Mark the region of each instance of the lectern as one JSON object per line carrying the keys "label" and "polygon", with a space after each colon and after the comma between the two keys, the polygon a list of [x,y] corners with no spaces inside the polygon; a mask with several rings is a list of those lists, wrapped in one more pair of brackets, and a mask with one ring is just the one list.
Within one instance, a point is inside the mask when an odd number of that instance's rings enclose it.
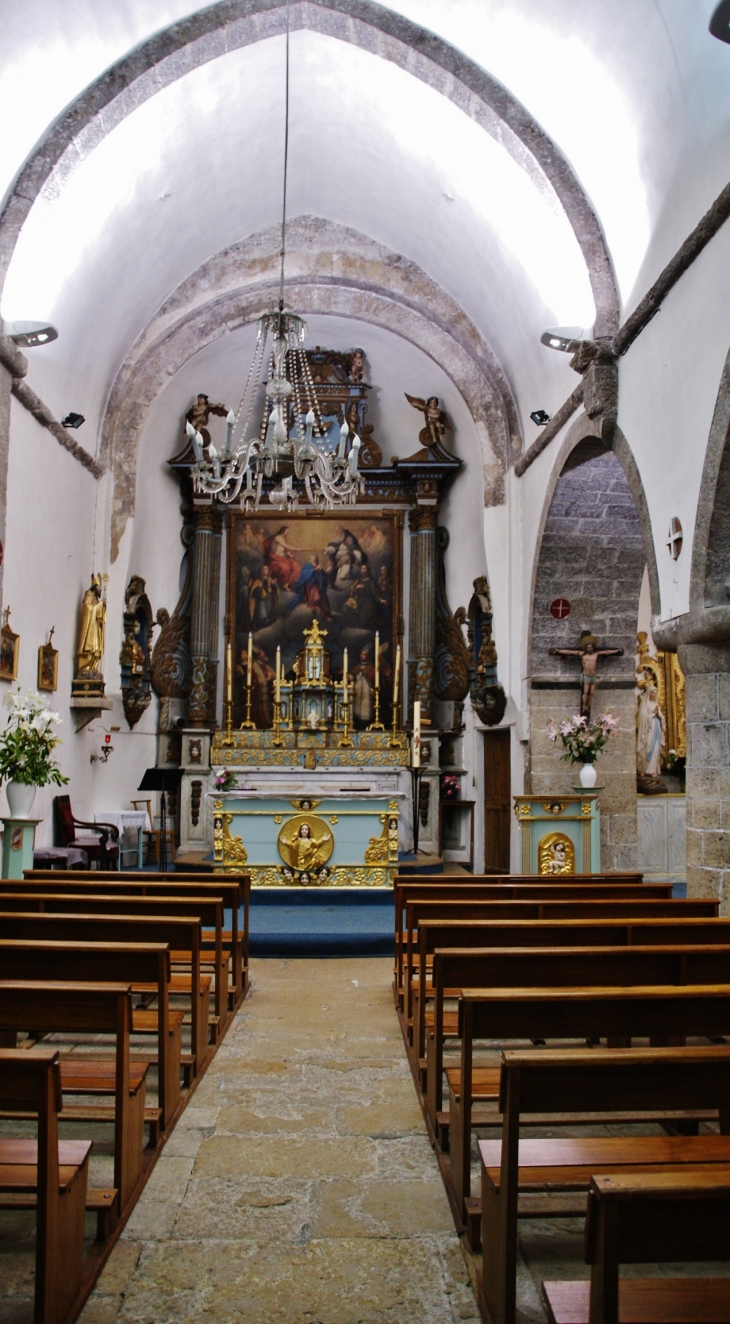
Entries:
{"label": "lectern", "polygon": [[147,792],[161,792],[160,829],[161,830],[160,841],[159,870],[164,873],[168,871],[167,860],[166,825],[166,794],[171,791],[177,791],[180,785],[182,774],[182,770],[178,768],[169,768],[153,767],[146,770],[138,789]]}

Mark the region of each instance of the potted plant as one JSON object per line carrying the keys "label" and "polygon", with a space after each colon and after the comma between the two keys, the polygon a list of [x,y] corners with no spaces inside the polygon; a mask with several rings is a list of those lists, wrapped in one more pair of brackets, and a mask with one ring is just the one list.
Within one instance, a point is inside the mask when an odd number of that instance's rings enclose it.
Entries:
{"label": "potted plant", "polygon": [[586,789],[596,785],[597,776],[595,766],[598,755],[607,744],[619,725],[618,721],[610,713],[601,714],[597,720],[589,725],[588,717],[576,715],[558,725],[552,720],[548,725],[547,731],[550,740],[554,742],[560,738],[563,748],[562,759],[576,765],[580,765],[579,783]]}
{"label": "potted plant", "polygon": [[50,709],[38,693],[31,691],[24,693],[19,690],[7,693],[5,702],[10,711],[6,727],[0,736],[0,780],[5,781],[11,817],[25,818],[29,816],[37,788],[52,783],[59,786],[68,782],[68,778],[62,774],[54,757],[54,749],[60,742],[54,730],[61,722],[59,714]]}

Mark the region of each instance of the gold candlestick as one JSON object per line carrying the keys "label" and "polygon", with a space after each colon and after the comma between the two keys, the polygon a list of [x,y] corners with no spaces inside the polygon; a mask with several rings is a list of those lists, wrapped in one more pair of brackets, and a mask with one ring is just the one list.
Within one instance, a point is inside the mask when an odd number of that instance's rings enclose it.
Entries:
{"label": "gold candlestick", "polygon": [[232,735],[232,712],[233,704],[229,699],[225,704],[226,712],[226,734],[222,741],[223,746],[234,746],[234,739]]}
{"label": "gold candlestick", "polygon": [[246,718],[241,724],[240,730],[256,730],[256,725],[251,719],[253,666],[252,651],[252,636],[249,632],[247,662],[246,691]]}
{"label": "gold candlestick", "polygon": [[400,748],[401,743],[398,731],[398,702],[397,699],[391,702],[392,716],[392,728],[391,735],[388,741],[388,748]]}
{"label": "gold candlestick", "polygon": [[343,748],[349,748],[353,747],[353,741],[349,733],[349,712],[350,708],[349,697],[349,692],[350,686],[344,678],[341,684],[343,691],[343,732],[342,736],[338,742],[338,747]]}
{"label": "gold candlestick", "polygon": [[234,742],[232,735],[232,659],[231,645],[229,641],[226,648],[226,672],[225,676],[226,690],[226,698],[225,702],[226,716],[225,722],[226,728],[226,734],[222,742],[223,746],[232,746]]}
{"label": "gold candlestick", "polygon": [[380,690],[379,685],[377,685],[374,692],[375,714],[375,719],[367,728],[368,731],[385,730],[384,724],[380,721]]}

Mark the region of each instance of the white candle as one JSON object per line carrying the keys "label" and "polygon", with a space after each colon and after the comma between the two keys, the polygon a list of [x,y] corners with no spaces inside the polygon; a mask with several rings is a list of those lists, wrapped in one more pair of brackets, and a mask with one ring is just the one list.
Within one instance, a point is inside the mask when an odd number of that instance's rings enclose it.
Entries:
{"label": "white candle", "polygon": [[348,651],[345,647],[343,654],[343,701],[346,702],[347,698],[348,670]]}
{"label": "white candle", "polygon": [[400,644],[397,647],[396,661],[394,677],[393,699],[393,703],[397,705],[399,690],[399,677],[400,669],[401,649]]}
{"label": "white candle", "polygon": [[275,702],[278,707],[280,704],[281,668],[281,647],[277,645],[276,658],[276,668],[275,691]]}
{"label": "white candle", "polygon": [[232,703],[232,662],[231,643],[229,642],[226,648],[226,691],[228,704]]}
{"label": "white candle", "polygon": [[375,637],[375,664],[374,679],[375,689],[379,690],[379,680],[380,676],[379,665],[379,632],[376,632]]}
{"label": "white candle", "polygon": [[416,768],[420,767],[421,760],[420,753],[421,724],[421,706],[420,701],[415,701],[413,707],[413,767]]}
{"label": "white candle", "polygon": [[249,631],[248,638],[247,663],[247,687],[251,688],[252,682],[252,672],[253,648],[252,633]]}

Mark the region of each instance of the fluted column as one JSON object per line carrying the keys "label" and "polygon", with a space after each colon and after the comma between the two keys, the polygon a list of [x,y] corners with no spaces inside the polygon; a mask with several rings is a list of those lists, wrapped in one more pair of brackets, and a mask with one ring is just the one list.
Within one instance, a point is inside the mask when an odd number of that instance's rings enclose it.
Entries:
{"label": "fluted column", "polygon": [[409,654],[408,661],[409,691],[409,712],[415,700],[420,700],[422,722],[427,725],[433,721],[434,657],[436,642],[436,541],[437,506],[421,504],[413,508],[409,513],[410,551]]}
{"label": "fluted column", "polygon": [[195,507],[194,514],[195,531],[191,623],[191,686],[188,717],[190,726],[216,725],[215,705],[216,695],[221,547],[221,513],[213,506]]}

